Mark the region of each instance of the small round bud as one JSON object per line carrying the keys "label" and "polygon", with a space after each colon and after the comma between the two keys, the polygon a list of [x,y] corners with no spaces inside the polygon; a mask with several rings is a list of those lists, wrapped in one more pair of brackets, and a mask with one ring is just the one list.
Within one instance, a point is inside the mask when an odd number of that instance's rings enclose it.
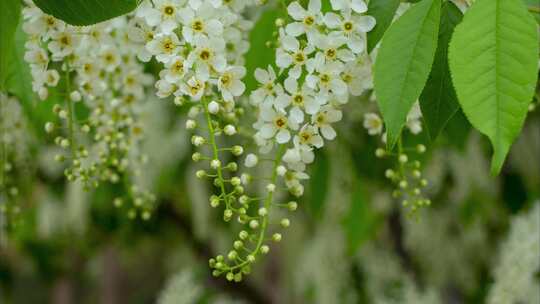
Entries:
{"label": "small round bud", "polygon": [[408,160],[408,158],[406,154],[401,154],[398,159],[400,163],[406,163]]}
{"label": "small round bud", "polygon": [[216,101],[212,101],[208,104],[207,108],[209,113],[213,114],[217,114],[219,111],[219,105]]}
{"label": "small round bud", "polygon": [[246,157],[245,162],[245,166],[249,168],[256,166],[258,162],[258,157],[254,154],[248,154]]}
{"label": "small round bud", "polygon": [[243,242],[241,241],[237,241],[239,240],[235,241],[233,244],[233,247],[237,250],[241,249],[243,246]]}
{"label": "small round bud", "polygon": [[277,189],[276,188],[275,184],[270,183],[270,185],[269,183],[266,187],[266,190],[269,192],[273,192]]}
{"label": "small round bud", "polygon": [[406,207],[409,205],[409,201],[407,200],[403,200],[402,203],[403,206]]}
{"label": "small round bud", "polygon": [[386,179],[387,178],[391,179],[395,176],[395,172],[391,169],[387,169],[385,172]]}
{"label": "small round bud", "polygon": [[405,180],[401,180],[399,183],[399,187],[402,189],[406,189],[408,186],[408,182]]}
{"label": "small round bud", "polygon": [[196,177],[200,179],[201,179],[207,176],[206,172],[203,170],[198,170],[196,173]]}
{"label": "small round bud", "polygon": [[75,90],[70,93],[70,98],[71,100],[76,102],[80,101],[82,97],[80,93],[80,92]]}
{"label": "small round bud", "polygon": [[210,198],[210,203],[211,207],[215,208],[219,206],[220,202],[220,200],[217,196],[213,195]]}
{"label": "small round bud", "polygon": [[294,211],[296,210],[298,206],[297,202],[293,201],[292,201],[288,203],[287,206],[290,211]]}
{"label": "small round bud", "polygon": [[45,87],[41,87],[38,91],[38,95],[40,99],[40,100],[44,100],[47,99],[47,98],[49,94],[48,89]]}
{"label": "small round bud", "polygon": [[205,139],[204,138],[200,136],[194,135],[193,137],[192,135],[191,141],[194,146],[198,147],[204,144],[205,143]]}
{"label": "small round bud", "polygon": [[196,152],[192,154],[192,160],[195,162],[201,161],[200,160],[202,156],[201,153],[197,152]]}
{"label": "small round bud", "polygon": [[233,155],[237,156],[241,156],[239,155],[243,154],[244,150],[242,146],[236,145],[234,146],[233,146],[231,151]]}
{"label": "small round bud", "polygon": [[113,202],[114,206],[118,208],[122,206],[123,204],[123,200],[120,198],[115,198]]}
{"label": "small round bud", "polygon": [[246,240],[249,236],[249,235],[247,231],[244,230],[239,233],[239,238],[242,240]]}
{"label": "small round bud", "polygon": [[290,226],[290,222],[289,219],[284,218],[284,220],[283,218],[280,222],[280,225],[284,228],[286,228]]}
{"label": "small round bud", "polygon": [[236,134],[236,128],[232,125],[228,124],[230,125],[226,125],[223,130],[226,135],[231,136],[235,134]]}
{"label": "small round bud", "polygon": [[62,139],[60,142],[60,146],[64,148],[66,148],[70,146],[70,143],[68,139]]}
{"label": "small round bud", "polygon": [[185,124],[186,129],[190,130],[195,129],[197,125],[196,121],[192,120],[193,119],[188,119]]}
{"label": "small round bud", "polygon": [[148,211],[144,211],[141,216],[142,219],[146,221],[150,219],[151,215],[152,214]]}
{"label": "small round bud", "polygon": [[413,170],[412,175],[414,176],[412,177],[419,178],[421,177],[421,172],[418,170]]}
{"label": "small round bud", "polygon": [[250,228],[253,229],[257,229],[259,226],[259,222],[256,220],[251,220],[249,223]]}
{"label": "small round bud", "polygon": [[228,281],[233,281],[234,279],[234,274],[232,272],[228,272],[230,273],[227,273],[226,278]]}
{"label": "small round bud", "polygon": [[422,179],[420,182],[420,184],[422,187],[426,187],[428,185],[428,181],[426,179]]}
{"label": "small round bud", "polygon": [[45,129],[46,133],[51,133],[53,132],[55,127],[53,123],[51,122],[47,122],[45,125]]}
{"label": "small round bud", "polygon": [[86,124],[85,124],[81,127],[81,131],[85,133],[89,133],[90,131],[90,126]]}
{"label": "small round bud", "polygon": [[280,242],[282,238],[282,235],[279,233],[274,233],[272,236],[272,240],[275,242]]}
{"label": "small round bud", "polygon": [[264,254],[268,254],[269,250],[270,250],[269,246],[265,245],[262,245],[260,249],[261,253]]}
{"label": "small round bud", "polygon": [[233,162],[231,162],[227,164],[226,169],[230,170],[230,171],[234,172],[238,170],[238,166],[237,163]]}
{"label": "small round bud", "polygon": [[381,148],[377,148],[375,152],[376,157],[381,158],[385,156],[386,155],[386,151],[385,150]]}
{"label": "small round bud", "polygon": [[225,221],[229,221],[233,215],[233,211],[231,209],[228,209],[224,210],[223,216]]}
{"label": "small round bud", "polygon": [[239,203],[244,205],[245,204],[249,203],[249,197],[246,195],[242,195],[239,199]]}
{"label": "small round bud", "polygon": [[419,194],[420,196],[421,190],[418,188],[414,188],[412,191],[413,194],[418,196]]}
{"label": "small round bud", "polygon": [[58,114],[58,116],[62,119],[66,119],[68,116],[68,112],[64,110],[61,110]]}
{"label": "small round bud", "polygon": [[229,252],[227,256],[229,260],[235,260],[238,256],[238,255],[236,251],[233,250]]}
{"label": "small round bud", "polygon": [[425,145],[422,144],[418,144],[416,147],[416,151],[421,154],[425,152],[426,150],[426,149]]}
{"label": "small round bud", "polygon": [[232,177],[230,183],[232,183],[230,184],[234,186],[238,186],[242,183],[241,182],[240,178],[236,177]]}
{"label": "small round bud", "polygon": [[265,216],[269,213],[268,212],[266,208],[263,207],[259,209],[258,212],[259,216],[265,217],[263,216]]}
{"label": "small round bud", "polygon": [[275,21],[275,25],[276,27],[280,27],[284,26],[285,22],[283,18],[277,18]]}
{"label": "small round bud", "polygon": [[284,166],[281,165],[276,168],[277,175],[278,174],[280,176],[284,176],[286,174],[287,170]]}
{"label": "small round bud", "polygon": [[255,262],[255,257],[252,255],[248,255],[247,257],[247,261],[251,263]]}
{"label": "small round bud", "polygon": [[213,159],[210,163],[210,165],[213,169],[217,169],[221,167],[221,161],[217,159]]}

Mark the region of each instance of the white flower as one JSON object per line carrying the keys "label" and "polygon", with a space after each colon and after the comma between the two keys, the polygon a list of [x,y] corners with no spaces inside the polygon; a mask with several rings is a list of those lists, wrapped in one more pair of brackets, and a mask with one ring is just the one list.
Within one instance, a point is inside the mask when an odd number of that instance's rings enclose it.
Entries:
{"label": "white flower", "polygon": [[303,193],[303,185],[301,184],[301,180],[305,180],[309,179],[309,175],[304,172],[300,171],[289,171],[285,174],[284,178],[286,186],[290,189],[300,187],[302,190],[299,192]]}
{"label": "white flower", "polygon": [[297,1],[293,2],[288,6],[287,10],[289,14],[293,19],[297,21],[291,23],[286,26],[286,33],[294,37],[297,37],[305,33],[308,35],[308,40],[311,35],[317,32],[316,26],[321,23],[321,0],[310,0],[308,6],[308,10],[305,10]]}
{"label": "white flower", "polygon": [[364,116],[364,120],[363,125],[368,131],[369,136],[370,135],[377,135],[382,133],[383,125],[383,123],[380,117],[375,113],[366,113]]}
{"label": "white flower", "polygon": [[25,8],[23,12],[25,13],[25,17],[31,21],[25,22],[23,26],[23,30],[27,33],[33,35],[41,35],[44,41],[49,39],[51,35],[64,30],[66,26],[64,22],[61,21],[50,15],[44,14],[39,8],[35,7]]}
{"label": "white flower", "polygon": [[273,102],[273,97],[277,94],[284,92],[280,84],[275,84],[276,75],[272,67],[268,66],[267,70],[257,68],[254,73],[256,80],[260,83],[260,87],[254,91],[252,93],[250,97],[252,104],[257,105],[264,102],[268,99],[269,102]]}
{"label": "white flower", "polygon": [[195,10],[188,7],[184,8],[180,11],[180,17],[183,24],[182,33],[185,40],[190,43],[194,42],[196,38],[205,35],[215,37],[220,37],[223,32],[223,24],[217,19],[214,18],[217,10],[208,3],[203,3],[200,7]]}
{"label": "white flower", "polygon": [[245,89],[245,85],[241,80],[245,75],[246,71],[244,67],[240,66],[232,66],[227,68],[219,78],[217,84],[219,90],[220,90],[225,101],[232,101],[234,97],[241,96]]}
{"label": "white flower", "polygon": [[165,78],[168,81],[172,83],[176,83],[180,81],[184,76],[187,70],[186,63],[184,58],[180,56],[175,56],[164,66],[166,67]]}
{"label": "white flower", "polygon": [[106,71],[111,72],[117,68],[120,64],[121,63],[121,59],[119,55],[117,50],[107,46],[103,48],[100,52],[99,58],[101,62],[101,65]]}
{"label": "white flower", "polygon": [[159,26],[165,34],[170,34],[177,26],[178,8],[180,4],[178,0],[152,0],[156,7],[152,7],[148,2],[144,2],[140,7],[137,13],[139,17],[144,17],[149,26]]}
{"label": "white flower", "polygon": [[[341,62],[336,61],[323,64],[314,69],[319,72],[318,75],[314,74],[311,74],[306,77],[306,82],[310,87],[314,89],[318,87],[322,94],[326,95],[330,92],[336,95],[342,95],[346,94],[348,89],[346,83],[342,79],[340,75],[344,68],[344,66]],[[321,55],[321,52],[316,55]]]}
{"label": "white flower", "polygon": [[155,84],[155,88],[157,89],[156,94],[158,97],[163,98],[167,97],[174,93],[178,88],[177,86],[165,80],[161,79],[162,80],[158,80]]}
{"label": "white flower", "polygon": [[317,127],[310,125],[305,125],[299,130],[298,134],[294,137],[293,141],[295,145],[304,145],[302,146],[321,148],[324,144],[322,137],[318,133]]}
{"label": "white flower", "polygon": [[345,37],[347,38],[347,46],[355,53],[359,53],[365,50],[365,41],[364,37],[365,33],[371,31],[374,27],[376,22],[374,17],[368,16],[352,16],[348,13],[346,13],[339,15],[329,12],[324,17],[324,22],[330,29],[335,29]]}
{"label": "white flower", "polygon": [[48,47],[51,52],[53,56],[53,60],[60,60],[64,57],[72,54],[75,48],[78,44],[81,38],[79,37],[69,30],[66,30],[61,32],[55,32],[50,35],[53,41],[49,42]]}
{"label": "white flower", "polygon": [[309,54],[311,54],[314,50],[313,46],[308,45],[303,48],[301,48],[298,40],[292,36],[286,35],[281,32],[280,37],[281,47],[277,49],[276,54],[276,63],[278,67],[282,68],[286,68],[292,65],[293,67],[289,72],[289,76],[296,78],[299,78],[301,74],[301,67],[306,63]]}
{"label": "white flower", "polygon": [[262,137],[266,139],[269,139],[275,136],[277,142],[280,144],[286,143],[290,140],[291,136],[289,129],[295,130],[298,129],[298,125],[295,121],[289,120],[287,116],[285,111],[281,110],[274,110],[271,105],[264,104],[260,108],[260,114],[263,121],[259,131]]}
{"label": "white flower", "polygon": [[287,165],[291,170],[300,171],[304,171],[307,163],[308,165],[314,161],[314,154],[312,148],[305,146],[299,145],[295,145],[293,149],[288,149],[285,153],[283,157],[283,161],[287,163]]}
{"label": "white flower", "polygon": [[356,64],[349,64],[345,65],[345,69],[340,76],[347,85],[349,89],[349,93],[354,96],[360,96],[364,91],[368,89],[373,88],[373,83],[371,69],[369,62],[361,63],[357,62]]}
{"label": "white flower", "polygon": [[406,125],[412,134],[419,134],[422,130],[422,125],[421,121],[422,115],[418,101],[413,105],[407,116],[407,120]]}
{"label": "white flower", "polygon": [[297,123],[301,123],[304,119],[304,111],[309,114],[314,114],[320,109],[320,103],[315,99],[313,91],[304,84],[301,89],[298,86],[297,79],[290,77],[285,80],[285,88],[289,94],[283,93],[279,94],[275,99],[274,106],[278,109],[283,110],[290,105],[292,105],[290,112],[291,119],[292,119]]}
{"label": "white flower", "polygon": [[230,125],[226,125],[223,130],[226,135],[231,136],[235,134],[237,133],[235,132],[237,132],[235,127],[234,126],[229,124]]}
{"label": "white flower", "polygon": [[224,41],[222,39],[214,38],[210,38],[203,36],[198,36],[195,40],[196,48],[188,56],[187,61],[189,67],[196,63],[197,74],[204,74],[208,75],[212,69],[218,72],[222,72],[227,68],[227,63],[224,55],[225,45]]}
{"label": "white flower", "polygon": [[333,140],[336,136],[336,133],[331,124],[341,120],[342,118],[342,111],[337,110],[330,106],[323,106],[319,112],[312,117],[312,122],[319,128],[321,133],[323,137],[329,140]]}
{"label": "white flower", "polygon": [[350,11],[351,9],[357,13],[362,13],[366,12],[368,7],[367,7],[366,3],[362,0],[330,0],[333,9],[335,10]]}
{"label": "white flower", "polygon": [[38,49],[31,49],[26,52],[24,56],[24,60],[29,63],[32,64],[36,65],[42,68],[46,67],[49,61],[48,55],[46,51],[40,48]]}
{"label": "white flower", "polygon": [[208,104],[207,108],[209,113],[213,114],[217,114],[219,111],[219,105],[216,101],[212,101]]}
{"label": "white flower", "polygon": [[[203,94],[206,87],[206,84],[207,78],[203,78],[195,76],[193,76],[186,82],[181,84],[180,88],[180,92],[186,95],[188,95],[194,100],[200,100]],[[179,92],[175,92],[175,95],[179,94]]]}
{"label": "white flower", "polygon": [[256,166],[258,162],[258,157],[254,154],[251,153],[247,155],[245,159],[245,163],[244,163],[246,167],[250,168]]}
{"label": "white flower", "polygon": [[159,62],[167,63],[175,57],[179,51],[180,41],[174,32],[170,34],[161,34],[157,35],[154,39],[146,44],[147,50],[152,54],[156,56],[156,60],[161,61]]}

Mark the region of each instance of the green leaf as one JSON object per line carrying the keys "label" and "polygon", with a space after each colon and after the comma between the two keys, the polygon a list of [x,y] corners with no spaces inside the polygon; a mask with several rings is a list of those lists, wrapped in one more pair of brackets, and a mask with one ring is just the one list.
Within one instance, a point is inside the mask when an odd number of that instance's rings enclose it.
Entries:
{"label": "green leaf", "polygon": [[393,147],[399,137],[409,111],[420,95],[428,77],[435,54],[437,42],[441,4],[441,0],[424,0],[412,6],[397,21],[393,23],[385,34],[377,57],[374,69],[374,82],[377,101],[385,122],[387,131],[389,148]]}
{"label": "green leaf", "polygon": [[1,0],[0,3],[0,88],[4,89],[8,70],[9,58],[11,57],[14,40],[15,31],[19,22],[21,14],[20,0]]}
{"label": "green leaf", "polygon": [[319,218],[322,214],[327,197],[329,180],[330,170],[330,161],[328,157],[323,150],[319,150],[316,154],[317,161],[313,164],[310,176],[309,184],[310,194],[308,209],[315,218]]}
{"label": "green leaf", "polygon": [[368,7],[368,14],[376,19],[376,25],[372,31],[368,32],[367,37],[367,42],[368,52],[372,51],[383,36],[387,29],[390,25],[400,4],[400,0],[370,0]]}
{"label": "green leaf", "polygon": [[268,65],[274,65],[275,59],[275,50],[266,46],[267,41],[274,41],[273,33],[275,30],[275,20],[280,17],[284,17],[283,8],[277,8],[264,11],[255,24],[249,35],[250,48],[245,57],[246,61],[246,75],[244,79],[244,82],[246,86],[246,91],[249,92],[257,88],[257,82],[254,76],[254,72],[256,68],[261,68],[266,69]]}
{"label": "green leaf", "polygon": [[457,6],[449,1],[447,1],[442,4],[439,32],[438,44],[432,69],[428,80],[420,97],[420,104],[425,124],[426,129],[431,140],[435,140],[448,122],[457,111],[459,107],[456,94],[452,84],[447,57],[450,39],[456,25],[460,23],[463,15]]}
{"label": "green leaf", "polygon": [[378,222],[378,217],[374,210],[371,207],[362,183],[360,179],[356,179],[353,187],[354,191],[351,198],[349,210],[344,218],[342,223],[347,242],[348,254],[353,255],[362,243],[370,238],[374,232]]}
{"label": "green leaf", "polygon": [[534,92],[537,76],[539,43],[536,23],[521,0],[477,0],[465,15],[463,22],[456,27],[449,49],[449,61],[453,81],[459,101],[464,112],[471,124],[482,133],[489,137],[494,150],[491,171],[495,176],[500,170],[511,145],[521,130]]}
{"label": "green leaf", "polygon": [[141,0],[33,0],[36,5],[44,12],[64,21],[69,24],[74,25],[91,25],[126,14],[132,11],[137,7]]}

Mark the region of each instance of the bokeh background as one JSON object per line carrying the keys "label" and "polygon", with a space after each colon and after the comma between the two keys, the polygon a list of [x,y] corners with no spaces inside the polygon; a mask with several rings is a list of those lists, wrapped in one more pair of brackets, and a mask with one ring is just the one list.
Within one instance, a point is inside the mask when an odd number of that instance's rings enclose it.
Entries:
{"label": "bokeh background", "polygon": [[159,100],[148,100],[143,117],[148,128],[143,148],[150,158],[138,181],[152,189],[158,198],[157,209],[150,220],[130,219],[111,203],[119,186],[102,185],[97,191],[85,192],[80,185],[65,182],[62,167],[52,160],[56,149],[27,129],[17,140],[25,146],[23,171],[19,171],[21,184],[20,213],[14,226],[3,232],[0,250],[0,303],[7,303],[220,303],[539,303],[540,225],[540,116],[537,111],[530,113],[523,132],[513,148],[500,177],[489,176],[489,146],[487,141],[469,127],[461,115],[456,116],[441,138],[430,147],[423,161],[425,175],[430,183],[426,191],[433,204],[411,217],[391,196],[392,188],[383,171],[392,164],[376,158],[373,152],[380,144],[379,140],[368,135],[362,128],[363,112],[374,105],[367,100],[357,99],[348,105],[346,118],[339,124],[338,139],[319,152],[297,212],[290,216],[292,224],[280,244],[272,246],[271,253],[259,263],[243,283],[229,283],[223,278],[212,278],[207,264],[210,257],[226,251],[238,230],[237,225],[224,223],[219,212],[209,206],[208,201],[213,186],[197,179],[194,174],[199,165],[192,162],[189,135],[183,127],[183,110]]}
{"label": "bokeh background", "polygon": [[[197,179],[194,172],[202,167],[191,160],[190,133],[184,129],[187,107],[177,107],[169,100],[158,100],[151,91],[140,112],[144,133],[141,149],[149,160],[140,170],[135,183],[157,195],[156,206],[150,220],[130,219],[125,210],[114,206],[113,199],[124,190],[121,185],[102,184],[97,190],[87,192],[80,184],[66,182],[62,165],[53,160],[59,149],[42,129],[57,101],[53,96],[45,101],[22,105],[10,96],[2,95],[2,124],[10,126],[7,140],[17,156],[11,175],[17,183],[17,214],[0,220],[0,304],[158,303],[163,304],[220,303],[345,303],[467,303],[540,304],[540,112],[532,106],[522,133],[512,148],[501,174],[495,177],[489,175],[490,147],[487,139],[471,128],[463,114],[456,114],[436,142],[430,142],[424,131],[417,136],[405,135],[405,145],[412,147],[421,142],[429,148],[420,160],[429,184],[424,193],[433,203],[412,215],[392,196],[393,186],[385,176],[385,170],[395,165],[391,160],[376,158],[374,151],[382,145],[379,137],[369,136],[363,125],[365,113],[377,111],[369,89],[363,96],[351,100],[344,110],[345,117],[337,126],[338,137],[318,152],[297,211],[287,215],[292,222],[281,243],[272,246],[269,255],[257,262],[252,273],[242,283],[231,283],[222,278],[212,278],[208,258],[226,253],[239,230],[238,224],[223,222],[221,210],[210,208],[208,199],[214,189],[211,183]],[[254,36],[251,41],[258,47],[249,53],[248,66],[265,59],[265,38]],[[260,28],[271,25],[278,14],[267,14]],[[159,68],[150,63],[147,72],[157,75]],[[281,193],[281,200],[292,199]]]}

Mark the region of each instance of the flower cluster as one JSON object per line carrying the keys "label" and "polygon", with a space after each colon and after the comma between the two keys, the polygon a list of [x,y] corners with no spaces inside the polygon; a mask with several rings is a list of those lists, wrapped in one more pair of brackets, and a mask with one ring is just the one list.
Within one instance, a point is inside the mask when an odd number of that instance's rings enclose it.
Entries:
{"label": "flower cluster", "polygon": [[[257,69],[254,74],[261,87],[251,93],[251,103],[258,108],[258,119],[254,126],[257,131],[254,137],[261,154],[269,153],[276,145],[286,146],[286,150],[283,156],[285,166],[280,171],[291,194],[301,196],[304,190],[301,181],[308,178],[305,172],[306,166],[314,161],[314,150],[323,147],[325,140],[333,140],[337,135],[332,125],[342,119],[341,107],[347,103],[350,95],[357,96],[362,93],[369,74],[364,65],[365,47],[365,34],[375,26],[375,18],[364,14],[368,9],[363,1],[331,1],[333,11],[325,13],[321,12],[321,0],[311,0],[306,10],[297,2],[292,2],[287,9],[291,22],[279,28],[278,46],[276,52],[276,64],[279,69],[279,76],[270,65],[266,70]],[[278,25],[283,24],[282,20],[278,20]]]}
{"label": "flower cluster", "polygon": [[[240,196],[239,202],[246,205],[239,212],[245,213],[250,204],[256,203],[256,215],[244,216],[250,229],[240,232],[227,257],[219,256],[209,262],[216,276],[224,272],[229,280],[241,280],[243,274],[249,273],[251,264],[256,260],[258,254],[269,252],[265,236],[269,230],[271,208],[275,206],[294,211],[297,207],[297,202],[274,203],[274,194],[281,184],[295,197],[303,196],[304,189],[302,181],[309,178],[305,167],[315,160],[314,150],[323,147],[325,140],[333,140],[337,135],[332,125],[342,119],[341,106],[348,102],[349,96],[361,94],[367,76],[363,59],[365,52],[365,34],[375,26],[374,18],[364,15],[368,7],[361,1],[332,1],[333,11],[325,13],[321,11],[321,1],[311,0],[306,10],[296,0],[287,7],[290,22],[281,19],[275,20],[278,28],[276,47],[276,69],[270,66],[265,69],[256,69],[255,76],[260,85],[250,96],[250,104],[256,108],[257,121],[252,125],[256,132],[253,137],[259,148],[257,153],[246,154],[244,165],[249,168],[257,166],[261,160],[272,160],[271,175],[265,185],[266,195],[261,199]],[[289,219],[283,218],[276,223],[284,229],[290,225]],[[275,233],[268,239],[277,242],[281,240],[281,233]],[[249,175],[245,174],[237,181],[241,183],[248,182]]]}
{"label": "flower cluster", "polygon": [[[425,145],[419,144],[414,147],[403,147],[401,138],[398,143],[397,151],[395,153],[379,147],[374,154],[379,158],[392,158],[395,164],[395,168],[387,169],[384,174],[396,187],[392,194],[394,198],[401,200],[403,207],[408,208],[411,214],[415,213],[420,207],[431,205],[431,200],[425,198],[421,190],[428,185],[428,181],[422,177],[421,164],[420,160],[411,160],[411,154],[415,154],[420,155],[425,153],[426,149]],[[379,115],[372,112],[364,114],[364,126],[367,130],[368,134],[374,136],[381,136],[383,145],[386,143],[386,133],[383,133],[383,122]],[[416,135],[422,132],[422,128],[421,119],[422,115],[418,103],[415,103],[413,107],[407,116],[406,127],[412,135]]]}
{"label": "flower cluster", "polygon": [[[131,16],[119,17],[106,22],[87,27],[77,27],[69,25],[44,13],[30,2],[24,11],[24,23],[23,28],[29,37],[26,47],[25,60],[30,64],[33,81],[33,89],[41,99],[60,97],[65,100],[65,105],[55,104],[53,110],[58,119],[47,123],[45,129],[47,133],[56,134],[55,143],[67,151],[66,153],[57,155],[56,159],[67,164],[65,174],[69,181],[81,180],[87,188],[97,187],[100,182],[123,183],[128,190],[129,198],[135,205],[129,211],[130,216],[136,215],[138,209],[143,218],[148,218],[154,196],[130,184],[130,172],[136,172],[139,165],[146,158],[138,151],[138,144],[142,136],[143,128],[138,122],[138,107],[145,97],[145,88],[152,84],[152,78],[143,71],[144,66],[137,60],[137,50],[128,38],[127,25]],[[114,201],[120,206],[123,198]]]}
{"label": "flower cluster", "polygon": [[521,303],[531,301],[530,303],[537,303],[540,299],[540,295],[538,292],[538,272],[540,269],[540,240],[537,233],[540,229],[540,202],[536,201],[528,213],[520,215],[513,219],[511,223],[510,231],[507,238],[500,248],[501,254],[497,265],[494,272],[494,283],[491,287],[488,297],[487,303],[495,304],[502,303]]}
{"label": "flower cluster", "polygon": [[0,93],[0,234],[6,228],[16,225],[21,209],[18,198],[21,190],[19,187],[21,181],[22,175],[26,174],[24,166],[27,162],[28,153],[26,144],[27,130],[21,107],[19,101],[13,97],[8,97],[6,94]]}

